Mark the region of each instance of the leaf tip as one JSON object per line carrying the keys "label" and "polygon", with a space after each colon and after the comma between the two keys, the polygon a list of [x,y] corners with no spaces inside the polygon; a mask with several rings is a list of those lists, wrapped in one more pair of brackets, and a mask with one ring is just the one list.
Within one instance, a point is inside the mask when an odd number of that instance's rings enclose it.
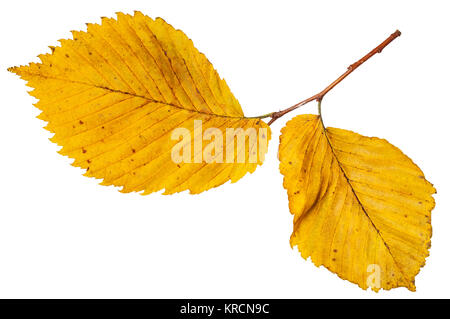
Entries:
{"label": "leaf tip", "polygon": [[9,67],[8,66],[7,71],[15,74],[21,77],[22,77],[24,73],[24,69],[29,68],[29,66],[12,66],[14,67]]}
{"label": "leaf tip", "polygon": [[406,286],[405,286],[408,290],[412,292],[416,292],[415,280],[414,279],[410,281],[409,282]]}

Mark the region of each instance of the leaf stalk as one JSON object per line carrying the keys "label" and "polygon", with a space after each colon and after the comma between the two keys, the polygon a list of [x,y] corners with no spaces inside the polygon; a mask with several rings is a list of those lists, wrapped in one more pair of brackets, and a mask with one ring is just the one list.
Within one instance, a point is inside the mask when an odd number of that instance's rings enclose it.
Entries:
{"label": "leaf stalk", "polygon": [[324,96],[344,79],[361,65],[364,63],[377,53],[381,53],[383,49],[391,43],[395,39],[401,35],[401,31],[397,30],[393,33],[381,43],[367,54],[357,61],[349,66],[346,71],[324,89],[318,93],[286,109],[280,111],[267,114],[259,118],[270,117],[266,115],[270,115],[271,119],[267,124],[270,125],[279,118],[292,111],[310,102],[315,100],[319,102],[323,99]]}

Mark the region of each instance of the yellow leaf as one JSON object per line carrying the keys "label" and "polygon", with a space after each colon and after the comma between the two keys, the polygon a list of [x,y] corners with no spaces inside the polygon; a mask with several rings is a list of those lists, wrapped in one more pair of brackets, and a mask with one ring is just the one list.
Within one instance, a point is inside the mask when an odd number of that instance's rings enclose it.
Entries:
{"label": "yellow leaf", "polygon": [[[73,40],[60,40],[61,47],[51,47],[52,53],[38,56],[42,62],[9,69],[29,82],[34,89],[30,94],[40,100],[36,105],[42,112],[38,117],[48,122],[46,129],[55,134],[52,141],[62,146],[60,153],[75,159],[73,165],[87,169],[86,176],[103,179],[102,185],[123,186],[122,192],[141,191],[145,194],[164,189],[166,194],[188,190],[192,193],[198,193],[229,181],[235,182],[262,163],[265,152],[264,146],[270,138],[270,129],[261,119],[244,117],[241,107],[224,80],[220,78],[207,58],[196,49],[190,39],[180,30],[176,30],[159,17],[155,21],[137,11],[134,16],[118,13],[117,19],[102,18],[102,24],[88,24],[87,32],[72,32]],[[211,152],[216,162],[196,161],[209,144],[204,143],[188,155],[193,163],[175,163],[171,158],[171,152],[178,142],[171,135],[175,128],[186,128],[192,137],[202,138],[202,131],[194,131],[194,120],[202,122],[202,129],[217,128],[225,135],[227,128],[252,128],[260,132],[260,145],[248,136],[244,136],[246,145],[236,149],[235,158],[245,157],[244,163],[219,161],[225,156],[221,151]],[[248,160],[258,150],[257,161]]]}
{"label": "yellow leaf", "polygon": [[322,265],[342,278],[357,284],[364,289],[370,287],[375,291],[403,286],[415,291],[414,280],[429,253],[431,233],[431,211],[434,207],[434,188],[425,178],[421,170],[401,151],[383,139],[366,137],[350,131],[324,127],[319,116],[311,115],[300,115],[289,121],[282,131],[279,150],[280,170],[284,177],[284,185],[288,193],[290,211],[294,216],[294,227],[290,242],[297,247],[305,259],[309,257],[316,266]]}

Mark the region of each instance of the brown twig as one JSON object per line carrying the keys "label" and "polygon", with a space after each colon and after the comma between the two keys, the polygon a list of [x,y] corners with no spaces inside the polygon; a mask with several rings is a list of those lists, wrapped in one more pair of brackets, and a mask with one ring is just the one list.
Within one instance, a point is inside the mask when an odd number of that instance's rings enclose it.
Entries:
{"label": "brown twig", "polygon": [[375,48],[359,60],[348,67],[346,72],[340,76],[323,90],[320,92],[290,107],[284,110],[279,111],[271,114],[271,119],[268,123],[269,126],[277,119],[290,112],[314,100],[321,101],[325,95],[345,78],[357,68],[377,53],[381,53],[383,49],[393,41],[393,40],[401,35],[401,31],[397,30],[393,33],[385,40]]}

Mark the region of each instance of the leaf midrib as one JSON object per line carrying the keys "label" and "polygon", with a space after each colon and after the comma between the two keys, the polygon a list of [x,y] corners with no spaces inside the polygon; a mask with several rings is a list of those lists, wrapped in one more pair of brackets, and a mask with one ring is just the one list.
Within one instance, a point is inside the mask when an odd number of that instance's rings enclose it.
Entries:
{"label": "leaf midrib", "polygon": [[[242,119],[254,119],[255,117],[238,116],[222,115],[223,114],[210,113],[196,110],[192,110],[182,107],[178,105],[162,101],[160,101],[144,96],[134,93],[118,90],[110,88],[81,81],[71,80],[64,78],[49,76],[38,73],[24,71],[20,71],[21,74],[26,74],[34,76],[38,76],[47,79],[52,79],[61,81],[65,81],[71,83],[79,84],[88,86],[103,89],[112,92],[128,95],[148,100],[150,102],[163,104],[186,111],[194,113],[225,118]],[[15,68],[11,68],[10,71],[16,73]]]}
{"label": "leaf midrib", "polygon": [[368,219],[375,230],[380,237],[384,245],[391,256],[396,266],[399,270],[403,277],[407,280],[409,280],[398,263],[389,246],[386,241],[383,237],[381,231],[377,227],[369,215],[364,206],[360,200],[351,182],[342,166],[342,165],[337,156],[329,138],[328,134],[321,115],[318,115],[321,123],[322,130],[333,155],[336,161],[341,172],[345,178],[350,188],[358,203],[365,215]]}

